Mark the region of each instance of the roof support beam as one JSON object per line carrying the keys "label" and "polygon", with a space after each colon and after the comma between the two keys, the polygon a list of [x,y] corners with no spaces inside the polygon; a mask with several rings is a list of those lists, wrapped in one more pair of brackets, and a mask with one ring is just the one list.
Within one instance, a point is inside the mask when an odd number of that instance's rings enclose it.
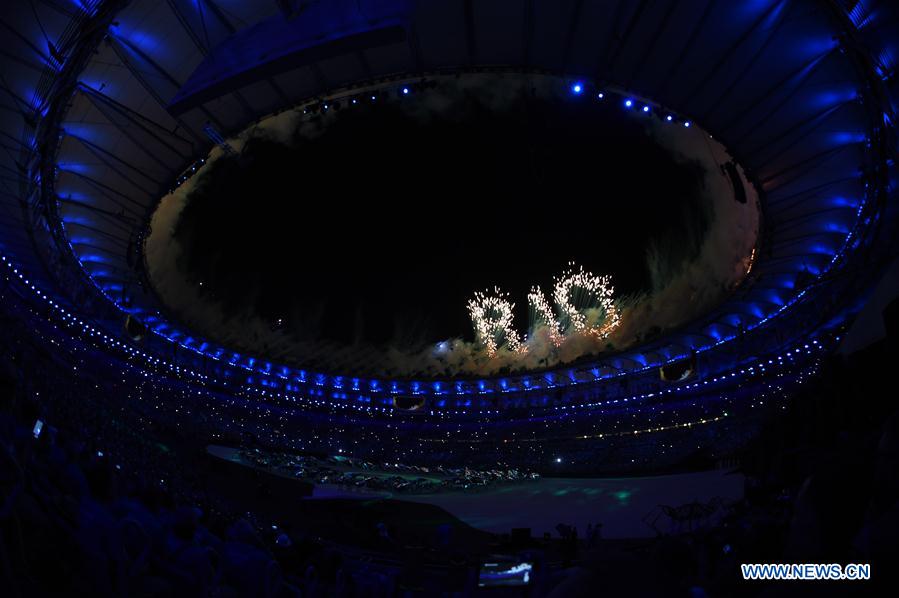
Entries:
{"label": "roof support beam", "polygon": [[[121,212],[117,212],[94,206],[88,203],[70,198],[57,196],[57,201],[63,204],[85,209],[101,216],[105,216],[115,222],[123,226],[124,230],[128,230],[135,225],[135,219],[129,218],[125,215],[126,211],[124,207]],[[132,212],[137,218],[141,215]]]}
{"label": "roof support beam", "polygon": [[747,155],[752,155],[758,152],[762,152],[764,148],[769,147],[780,141],[799,130],[811,124],[813,125],[799,135],[788,144],[773,155],[766,157],[765,161],[754,169],[760,170],[766,165],[774,161],[818,129],[819,124],[851,102],[843,102],[843,103],[830,107],[799,122],[778,133],[772,138],[758,143],[749,151]]}
{"label": "roof support beam", "polygon": [[628,80],[626,87],[630,90],[634,81],[638,79],[649,57],[653,52],[658,41],[667,27],[671,16],[678,4],[678,0],[669,0],[667,7],[658,25],[646,45],[637,62],[636,66]]}
{"label": "roof support beam", "polygon": [[695,23],[686,39],[686,42],[678,54],[674,62],[668,70],[665,77],[655,90],[654,97],[661,98],[665,95],[668,87],[674,76],[680,69],[686,57],[692,49],[696,42],[700,33],[703,29],[713,9],[715,4],[714,0],[707,0],[706,4],[699,18]]}
{"label": "roof support beam", "polygon": [[[165,109],[167,103],[153,86],[147,81],[142,72],[133,62],[132,55],[136,56],[148,65],[159,75],[177,90],[182,86],[175,78],[150,57],[126,39],[118,36],[109,35],[109,42],[117,56],[140,84],[154,99],[161,108]],[[198,145],[202,145],[203,141],[201,136],[193,130],[182,120],[176,116],[171,117],[178,123],[179,127],[188,133]],[[208,113],[207,117],[212,118]]]}
{"label": "roof support beam", "polygon": [[523,0],[523,12],[524,12],[522,37],[523,41],[522,45],[523,49],[522,63],[525,67],[529,67],[532,63],[532,49],[534,30],[535,15],[534,4],[534,0]]}
{"label": "roof support beam", "polygon": [[771,28],[765,40],[753,55],[746,67],[733,78],[731,82],[717,98],[711,103],[711,107],[704,117],[704,122],[709,122],[713,114],[723,105],[746,75],[755,65],[768,48],[770,44],[776,36],[782,26],[788,21],[787,14],[794,5],[790,3],[786,8],[774,27]]}
{"label": "roof support beam", "polygon": [[126,237],[122,237],[113,233],[109,230],[97,228],[89,224],[77,222],[68,222],[65,227],[69,228],[76,227],[84,229],[94,234],[104,237],[110,241],[120,243],[126,246],[131,243],[130,236]]}
{"label": "roof support beam", "polygon": [[121,167],[125,167],[131,172],[141,177],[146,181],[158,186],[162,186],[164,182],[156,180],[143,170],[123,160],[118,156],[99,146],[83,138],[67,132],[67,136],[74,138],[88,150],[93,155],[116,173],[123,179],[148,196],[153,195],[145,189],[147,188],[122,171]]}
{"label": "roof support beam", "polygon": [[182,142],[191,146],[190,142],[173,134],[157,123],[135,112],[126,106],[118,103],[99,92],[81,83],[81,88],[92,102],[120,131],[126,137],[166,171],[170,170],[171,166],[167,164],[157,157],[155,153],[134,137],[134,135],[115,118],[111,118],[109,114],[110,109],[126,119],[174,154],[186,161],[189,158],[149,127],[154,126],[159,130],[165,131],[169,135]]}
{"label": "roof support beam", "polygon": [[[89,176],[75,171],[69,171],[62,169],[62,171],[88,183],[91,186],[96,189],[105,197],[123,209],[129,211],[138,216],[142,214],[146,207],[145,205],[126,194],[120,192],[106,184],[96,180]],[[134,211],[134,208],[121,201],[123,200],[140,208],[140,211]]]}
{"label": "roof support beam", "polygon": [[838,153],[853,145],[844,145],[824,150],[788,166],[768,176],[760,182],[765,185],[786,174],[798,170],[798,175],[789,180],[792,181],[804,175],[808,169],[818,167]]}
{"label": "roof support beam", "polygon": [[562,62],[563,72],[568,72],[570,63],[570,59],[574,40],[581,17],[584,0],[576,0],[570,18],[565,38]]}
{"label": "roof support beam", "polygon": [[617,45],[605,68],[605,73],[612,73],[614,68],[615,64],[625,48],[630,37],[636,27],[640,21],[643,13],[647,6],[648,0],[641,0],[628,21],[628,23]]}
{"label": "roof support beam", "polygon": [[475,64],[477,54],[476,27],[474,13],[474,0],[463,0],[463,14],[465,29],[466,48],[468,64],[471,65]]}
{"label": "roof support beam", "polygon": [[768,98],[788,85],[795,80],[794,88],[779,102],[761,118],[755,120],[752,125],[746,128],[746,132],[734,142],[738,144],[747,136],[753,132],[778,112],[796,94],[803,84],[820,66],[833,50],[831,50],[814,58],[808,63],[793,71],[770,87],[751,101],[744,105],[743,109],[735,112],[738,119],[724,125],[723,131],[731,129],[737,124],[742,122],[741,117],[751,113],[753,108],[765,102]]}
{"label": "roof support beam", "polygon": [[598,57],[597,66],[597,79],[602,81],[608,70],[605,66],[615,38],[618,27],[618,23],[620,19],[623,8],[629,4],[628,0],[618,0],[612,13],[611,23],[611,27],[605,43],[601,52]]}
{"label": "roof support beam", "polygon": [[754,21],[752,25],[729,46],[725,52],[720,55],[712,68],[696,85],[692,86],[690,91],[681,103],[683,106],[689,106],[698,93],[715,77],[733,55],[755,32],[758,28],[770,18],[772,14],[778,15],[775,11],[782,11],[785,0],[781,0],[781,2],[774,3]]}

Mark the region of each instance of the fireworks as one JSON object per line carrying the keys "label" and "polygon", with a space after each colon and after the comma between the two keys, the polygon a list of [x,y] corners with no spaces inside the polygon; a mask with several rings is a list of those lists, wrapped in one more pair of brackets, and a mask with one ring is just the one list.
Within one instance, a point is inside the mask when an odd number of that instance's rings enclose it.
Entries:
{"label": "fireworks", "polygon": [[[540,325],[548,328],[550,341],[557,347],[561,346],[567,334],[586,334],[601,339],[606,338],[620,323],[620,314],[614,299],[614,288],[608,275],[597,275],[587,272],[581,267],[575,269],[573,263],[569,263],[569,269],[555,279],[553,295],[555,311],[550,305],[541,289],[537,286],[532,287],[527,297],[531,317],[530,330]],[[495,288],[493,294],[478,292],[467,304],[477,340],[485,349],[489,356],[494,356],[500,347],[505,346],[516,352],[527,352],[527,346],[523,344],[513,326],[513,316],[514,304],[510,302],[507,295]]]}
{"label": "fireworks", "polygon": [[538,286],[533,286],[527,296],[531,319],[530,326],[532,330],[538,325],[543,325],[547,327],[549,332],[550,341],[557,347],[561,345],[563,337],[561,327],[543,292]]}
{"label": "fireworks", "polygon": [[476,335],[477,341],[483,345],[488,355],[493,356],[499,347],[504,345],[513,351],[519,351],[521,347],[521,342],[517,333],[513,327],[513,311],[515,307],[499,289],[495,288],[492,295],[481,292],[476,292],[474,298],[468,301],[468,309]]}
{"label": "fireworks", "polygon": [[[611,283],[611,277],[607,275],[598,276],[585,271],[583,267],[573,270],[574,263],[569,263],[569,269],[556,279],[553,296],[566,330],[585,331],[602,338],[606,337],[619,324],[620,316],[614,302],[614,288]],[[602,319],[598,322],[591,322],[586,312],[598,311]]]}

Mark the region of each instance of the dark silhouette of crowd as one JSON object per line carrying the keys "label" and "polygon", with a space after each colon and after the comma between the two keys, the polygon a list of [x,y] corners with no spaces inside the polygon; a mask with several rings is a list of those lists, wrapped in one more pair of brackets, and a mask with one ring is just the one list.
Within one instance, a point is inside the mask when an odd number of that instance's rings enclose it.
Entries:
{"label": "dark silhouette of crowd", "polygon": [[[138,393],[123,401],[122,382],[110,378],[97,351],[65,349],[54,340],[39,343],[12,320],[2,320],[0,335],[0,560],[4,596],[79,595],[108,596],[330,596],[467,595],[476,590],[478,564],[496,552],[537,563],[530,586],[531,595],[593,596],[600,587],[608,595],[651,596],[765,596],[895,591],[896,538],[899,533],[899,411],[892,400],[890,368],[895,363],[899,343],[893,335],[851,357],[830,356],[817,377],[794,394],[767,423],[746,433],[753,439],[732,450],[726,464],[746,475],[745,499],[721,507],[719,516],[664,530],[655,539],[617,540],[604,538],[597,523],[590,530],[563,530],[559,537],[537,539],[486,534],[485,546],[448,541],[440,523],[423,536],[406,533],[391,522],[364,522],[365,543],[342,528],[332,537],[323,537],[293,523],[274,523],[264,508],[234,499],[206,478],[203,446],[191,439],[209,436],[200,416],[189,430],[149,415],[156,404]],[[751,582],[741,579],[740,563],[871,563],[871,582]],[[675,436],[643,437],[647,455]],[[348,462],[362,471],[376,462],[356,457]],[[403,473],[419,475],[420,465],[403,464]],[[703,511],[672,505],[671,513]],[[166,391],[149,384],[146,393]],[[449,462],[443,473],[459,469]],[[491,483],[508,477],[500,471]]]}

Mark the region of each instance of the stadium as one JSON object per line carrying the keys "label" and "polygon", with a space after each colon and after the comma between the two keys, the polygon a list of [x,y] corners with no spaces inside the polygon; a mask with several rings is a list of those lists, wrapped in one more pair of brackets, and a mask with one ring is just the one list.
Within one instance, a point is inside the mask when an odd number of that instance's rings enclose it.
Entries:
{"label": "stadium", "polygon": [[890,397],[899,333],[896,187],[899,8],[887,0],[489,0],[166,0],[11,0],[2,7],[2,207],[0,211],[3,466],[2,570],[12,595],[296,595],[300,596],[525,595],[778,595],[810,590],[809,581],[747,581],[741,563],[822,563],[865,564],[870,580],[814,582],[813,593],[866,593],[891,583],[899,493],[898,416]]}

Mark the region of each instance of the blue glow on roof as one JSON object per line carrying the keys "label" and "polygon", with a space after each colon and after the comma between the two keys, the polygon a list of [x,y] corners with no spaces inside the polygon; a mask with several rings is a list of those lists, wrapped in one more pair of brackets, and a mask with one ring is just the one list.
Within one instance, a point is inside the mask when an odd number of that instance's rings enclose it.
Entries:
{"label": "blue glow on roof", "polygon": [[[831,223],[827,225],[827,230],[831,230],[837,232],[849,234],[852,230],[851,228],[840,223]],[[851,200],[844,198],[834,198],[833,200],[835,207],[844,204],[839,204],[838,202],[844,201],[847,207],[861,207],[861,201],[857,200]],[[856,141],[858,140],[851,137],[845,137],[846,133],[838,132],[833,134],[834,141],[847,143]],[[71,224],[87,224],[92,221],[79,217],[70,217],[64,218],[64,222],[67,222]],[[822,245],[826,250],[821,253],[828,255],[828,256],[832,255],[836,258],[837,250],[826,247]],[[770,5],[770,2],[753,2],[752,4],[757,6],[760,10]],[[830,92],[831,99],[835,97],[838,92]],[[216,349],[216,354],[221,355],[221,349]],[[478,386],[483,392],[483,382]],[[111,285],[105,285],[104,290],[109,289]],[[109,275],[108,271],[103,271],[103,275]],[[208,349],[208,343],[205,343],[201,346],[206,346]],[[87,135],[90,135],[90,131],[85,131]],[[94,271],[94,276],[98,276],[98,273]],[[552,377],[546,379],[552,382]],[[861,140],[865,140],[863,134]],[[646,362],[645,357],[642,361]],[[87,129],[89,127],[81,127]],[[828,201],[823,199],[820,201]],[[838,227],[836,228],[829,228],[831,227]],[[205,351],[206,347],[202,350]],[[847,134],[852,135],[852,133]]]}

